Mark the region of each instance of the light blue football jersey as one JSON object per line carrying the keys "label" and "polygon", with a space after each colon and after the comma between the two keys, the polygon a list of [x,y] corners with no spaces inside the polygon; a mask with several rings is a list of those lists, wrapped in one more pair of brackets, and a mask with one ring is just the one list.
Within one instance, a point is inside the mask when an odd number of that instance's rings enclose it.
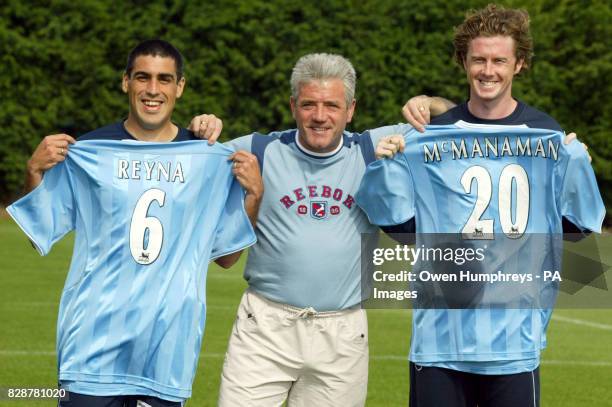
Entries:
{"label": "light blue football jersey", "polygon": [[[584,230],[600,232],[605,210],[587,154],[579,143],[563,144],[563,133],[551,130],[509,126],[488,126],[460,122],[456,125],[428,126],[424,135],[412,130],[405,135],[406,151],[390,160],[379,160],[368,167],[355,199],[373,224],[394,225],[415,218],[417,233],[460,233],[463,238],[473,240],[489,237],[497,239],[514,239],[548,235],[552,241],[562,233],[562,217]],[[410,359],[415,363],[438,366],[485,374],[516,373],[533,369],[538,366],[540,351],[546,344],[545,332],[552,310],[532,308],[521,309],[486,307],[482,309],[414,309]],[[506,257],[500,268],[542,270],[556,259],[547,253],[532,253],[533,245],[525,244],[520,255]]]}
{"label": "light blue football jersey", "polygon": [[9,207],[8,211],[43,255],[48,253],[52,245],[73,229],[76,233],[72,260],[61,298],[57,328],[57,345],[59,378],[63,386],[73,392],[95,395],[141,394],[179,401],[190,396],[204,332],[206,312],[206,275],[208,264],[213,259],[242,249],[256,242],[254,233],[243,206],[243,191],[232,175],[228,158],[233,151],[220,145],[210,146],[200,141],[187,141],[179,143],[146,143],[135,141],[94,140],[78,142],[70,148],[66,160],[46,172],[41,185]]}

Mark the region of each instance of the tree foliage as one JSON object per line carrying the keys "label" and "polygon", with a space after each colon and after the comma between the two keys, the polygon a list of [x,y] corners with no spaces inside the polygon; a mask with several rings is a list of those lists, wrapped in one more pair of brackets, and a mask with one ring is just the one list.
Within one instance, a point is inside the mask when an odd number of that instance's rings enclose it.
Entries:
{"label": "tree foliage", "polygon": [[[26,161],[43,136],[63,131],[78,135],[127,115],[127,102],[119,87],[128,51],[140,40],[157,37],[169,40],[182,51],[186,59],[187,88],[176,109],[175,120],[184,126],[195,113],[211,112],[224,119],[224,138],[232,138],[257,130],[262,132],[294,126],[288,103],[290,70],[299,56],[309,52],[335,52],[347,56],[358,70],[357,113],[350,128],[360,130],[401,121],[400,106],[411,96],[423,93],[441,95],[458,102],[468,95],[463,71],[452,61],[452,28],[461,22],[467,9],[485,6],[485,1],[447,0],[416,1],[372,0],[334,0],[315,4],[302,0],[214,0],[205,2],[161,0],[122,2],[87,0],[76,2],[65,0],[24,2],[11,0],[0,9],[0,133],[0,195],[5,202],[17,196]],[[612,203],[612,149],[609,137],[611,118],[609,78],[612,78],[611,9],[608,1],[538,0],[534,1],[510,1],[506,6],[526,8],[530,13],[535,44],[534,68],[515,82],[515,96],[555,117],[567,131],[575,131],[588,146],[609,209]]]}

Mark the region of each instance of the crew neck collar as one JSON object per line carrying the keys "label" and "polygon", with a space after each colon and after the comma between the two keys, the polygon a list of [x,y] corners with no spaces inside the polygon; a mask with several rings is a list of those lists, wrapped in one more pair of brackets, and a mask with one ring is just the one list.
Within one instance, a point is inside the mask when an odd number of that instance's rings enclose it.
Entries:
{"label": "crew neck collar", "polygon": [[295,141],[298,149],[305,154],[313,157],[320,158],[327,158],[331,157],[335,155],[342,149],[343,143],[343,138],[340,139],[337,147],[333,150],[329,152],[324,153],[318,152],[313,151],[303,146],[299,139],[299,131],[296,131]]}

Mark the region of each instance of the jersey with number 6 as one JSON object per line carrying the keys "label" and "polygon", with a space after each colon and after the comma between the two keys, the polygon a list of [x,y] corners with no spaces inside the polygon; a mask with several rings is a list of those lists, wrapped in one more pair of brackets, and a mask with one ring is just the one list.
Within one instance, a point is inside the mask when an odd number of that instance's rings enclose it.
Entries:
{"label": "jersey with number 6", "polygon": [[[428,126],[424,135],[412,130],[405,135],[406,151],[390,160],[379,160],[368,167],[355,199],[375,225],[396,225],[415,218],[417,233],[454,233],[472,241],[490,238],[516,240],[529,234],[561,235],[563,216],[583,230],[600,231],[605,210],[588,157],[580,143],[563,144],[563,133],[553,130],[529,128],[525,126],[496,126],[458,122],[454,125]],[[410,359],[416,363],[484,374],[506,374],[532,370],[538,365],[540,350],[545,344],[545,330],[551,315],[550,309],[487,308],[479,309],[414,309]],[[500,254],[499,270],[541,270],[554,260],[540,245],[528,243],[521,246],[521,255]]]}
{"label": "jersey with number 6", "polygon": [[66,160],[48,171],[39,187],[9,207],[8,211],[33,242],[41,254],[47,254],[53,244],[71,230],[76,232],[72,261],[61,298],[57,331],[59,379],[69,391],[93,395],[143,394],[178,401],[189,397],[199,355],[205,323],[206,270],[211,259],[240,250],[254,243],[255,236],[243,206],[243,191],[234,179],[228,158],[233,151],[218,144],[212,146],[200,141],[187,141],[179,143],[146,143],[129,140],[86,140],[71,146]]}

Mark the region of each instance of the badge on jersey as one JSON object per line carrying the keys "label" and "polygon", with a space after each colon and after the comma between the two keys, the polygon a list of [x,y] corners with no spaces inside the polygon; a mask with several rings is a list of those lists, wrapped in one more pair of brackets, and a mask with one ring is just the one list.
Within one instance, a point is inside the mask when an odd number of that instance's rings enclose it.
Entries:
{"label": "badge on jersey", "polygon": [[312,201],[311,203],[310,201],[311,210],[310,212],[312,217],[316,219],[324,219],[328,216],[327,203],[326,201]]}

